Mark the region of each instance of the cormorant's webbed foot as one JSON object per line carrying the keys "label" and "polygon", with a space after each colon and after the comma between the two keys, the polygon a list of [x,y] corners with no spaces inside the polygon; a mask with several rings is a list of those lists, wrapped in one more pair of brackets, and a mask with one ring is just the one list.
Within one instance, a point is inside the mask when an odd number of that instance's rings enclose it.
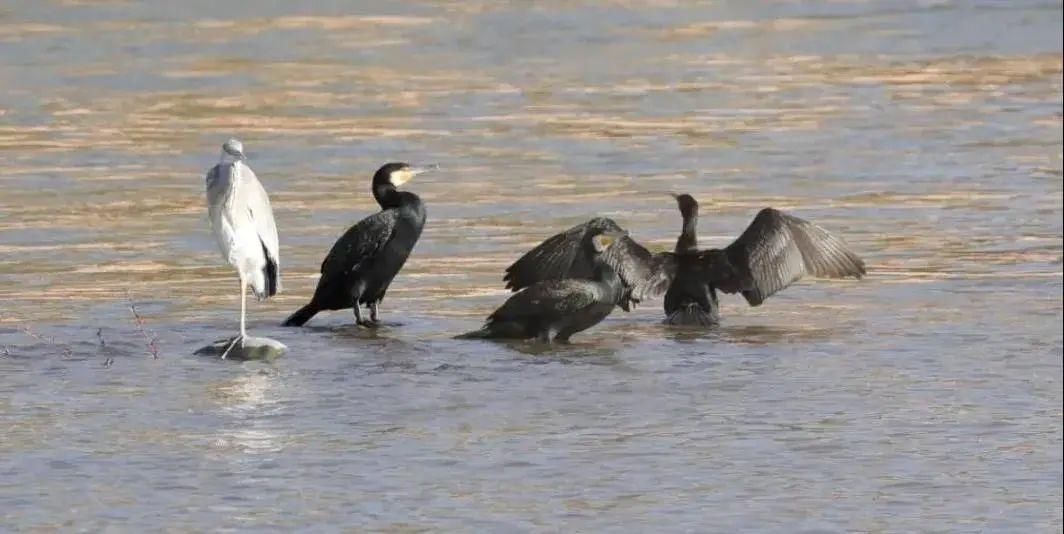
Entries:
{"label": "cormorant's webbed foot", "polygon": [[358,303],[357,300],[354,304],[353,309],[356,321],[355,320],[356,325],[367,328],[374,328],[377,326],[376,322],[372,319],[366,319],[363,315]]}

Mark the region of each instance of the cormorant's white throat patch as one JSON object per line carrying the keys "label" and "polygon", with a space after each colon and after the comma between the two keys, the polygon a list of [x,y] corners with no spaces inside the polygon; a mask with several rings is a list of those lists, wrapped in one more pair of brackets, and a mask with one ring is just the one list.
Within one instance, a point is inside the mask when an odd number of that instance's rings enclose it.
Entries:
{"label": "cormorant's white throat patch", "polygon": [[395,186],[400,186],[410,181],[416,174],[409,168],[404,168],[398,170],[392,171],[390,175],[390,182]]}

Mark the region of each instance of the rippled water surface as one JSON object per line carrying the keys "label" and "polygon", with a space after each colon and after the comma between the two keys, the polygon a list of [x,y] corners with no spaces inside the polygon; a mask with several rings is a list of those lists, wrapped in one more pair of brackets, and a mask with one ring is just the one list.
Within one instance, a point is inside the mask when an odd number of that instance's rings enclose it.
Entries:
{"label": "rippled water surface", "polygon": [[[1062,531],[1062,189],[1061,2],[1050,1],[683,2],[661,1],[433,2],[155,2],[23,0],[0,5],[0,529],[185,530],[332,527],[393,531]],[[790,210],[841,234],[870,264],[865,281],[802,281],[757,308],[725,296],[721,328],[700,335],[661,326],[659,301],[619,314],[557,349],[450,339],[474,327],[506,297],[499,278],[505,265],[547,235],[598,214],[614,217],[651,248],[670,248],[680,225],[669,191],[688,191],[703,202],[702,245],[726,245],[764,205]],[[381,308],[387,325],[375,334],[354,330],[349,311],[320,315],[304,330],[275,326],[313,291],[321,257],[346,226],[375,210],[367,182],[375,167],[388,160],[440,163],[444,171],[410,184],[428,205],[429,221],[421,241]],[[193,349],[236,331],[238,285],[207,232],[202,177],[229,135],[239,135],[272,199],[281,234],[284,292],[271,302],[249,304],[251,332],[288,343],[291,353],[271,364],[226,362],[192,356]]]}

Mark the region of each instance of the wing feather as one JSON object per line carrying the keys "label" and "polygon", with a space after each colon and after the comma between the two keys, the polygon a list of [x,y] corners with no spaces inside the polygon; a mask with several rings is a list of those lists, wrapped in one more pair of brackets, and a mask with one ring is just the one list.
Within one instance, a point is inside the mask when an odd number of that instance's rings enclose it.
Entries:
{"label": "wing feather", "polygon": [[767,298],[807,275],[825,278],[861,278],[866,272],[864,263],[842,240],[809,221],[769,208],[760,211],[742,235],[723,251],[715,250],[706,251],[702,256],[711,280],[720,290],[731,293],[741,292],[751,305],[757,306]]}
{"label": "wing feather", "polygon": [[321,268],[322,278],[338,275],[344,275],[356,269],[368,259],[372,258],[391,238],[398,219],[398,211],[390,209],[368,216],[349,228],[335,243],[323,261]]}
{"label": "wing feather", "polygon": [[268,195],[252,169],[245,165],[237,165],[241,173],[246,175],[241,177],[246,186],[247,204],[256,233],[261,241],[268,257],[279,267],[279,239],[276,224]]}
{"label": "wing feather", "polygon": [[[514,262],[506,271],[504,278],[506,287],[515,291],[544,280],[578,279],[589,278],[592,273],[590,238],[604,232],[625,232],[613,219],[597,217],[549,238]],[[666,292],[676,274],[676,259],[672,253],[654,254],[626,235],[614,243],[605,253],[605,259],[612,266],[629,290],[629,294],[621,305],[627,309],[627,298],[637,301],[660,296]]]}
{"label": "wing feather", "polygon": [[629,290],[629,298],[638,301],[661,296],[667,291],[676,273],[676,256],[667,252],[654,254],[627,235],[618,240],[604,252],[605,261],[612,266]]}
{"label": "wing feather", "polygon": [[611,218],[597,217],[549,238],[526,253],[507,268],[503,279],[507,288],[516,291],[544,280],[559,280],[567,278],[587,278],[591,276],[591,264],[584,251],[591,237],[605,231],[624,232]]}

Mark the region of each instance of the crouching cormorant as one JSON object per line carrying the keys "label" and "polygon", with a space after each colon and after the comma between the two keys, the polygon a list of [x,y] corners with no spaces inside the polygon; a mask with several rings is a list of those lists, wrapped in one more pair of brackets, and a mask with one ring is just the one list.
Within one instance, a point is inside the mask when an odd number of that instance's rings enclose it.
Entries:
{"label": "crouching cormorant", "polygon": [[489,338],[498,339],[536,339],[547,344],[556,341],[567,342],[572,335],[596,325],[609,315],[625,294],[624,285],[607,259],[607,251],[618,245],[625,235],[613,232],[592,232],[582,244],[587,262],[586,277],[543,280],[533,283],[510,297],[504,304],[488,317],[486,324],[478,330],[457,337],[465,339]]}
{"label": "crouching cormorant", "polygon": [[[319,311],[352,308],[358,325],[372,327],[378,326],[378,306],[393,279],[401,269],[420,236],[426,217],[425,207],[417,194],[396,189],[419,174],[437,167],[414,167],[404,163],[387,163],[376,172],[372,181],[372,192],[382,211],[365,218],[350,228],[337,240],[321,265],[321,276],[311,301],[284,321],[283,326],[302,326]],[[366,305],[370,313],[368,320],[363,317],[359,305]]]}
{"label": "crouching cormorant", "polygon": [[[772,208],[762,209],[738,239],[723,249],[699,250],[697,242],[698,203],[692,196],[685,194],[675,196],[683,221],[682,229],[673,251],[653,254],[625,236],[626,247],[613,247],[609,256],[626,288],[626,293],[633,301],[665,295],[666,324],[711,326],[719,322],[717,290],[727,293],[741,293],[751,306],[758,306],[767,298],[807,275],[828,278],[860,278],[866,273],[864,263],[844,242],[813,223]],[[505,280],[511,285],[527,285],[543,279],[582,275],[586,271],[587,257],[581,257],[581,244],[588,232],[605,227],[621,229],[613,220],[599,217],[551,237],[527,253],[508,268]]]}
{"label": "crouching cormorant", "polygon": [[622,279],[625,291],[617,305],[626,311],[630,311],[631,306],[644,298],[659,296],[667,289],[670,279],[666,269],[666,253],[652,254],[644,247],[628,236],[627,232],[611,219],[604,217],[597,217],[551,237],[525,254],[506,269],[503,279],[508,289],[517,291],[544,280],[559,280],[567,278],[590,278],[594,265],[590,251],[594,250],[589,244],[594,236],[605,233],[616,236],[616,242],[604,253],[604,257],[614,268]]}

